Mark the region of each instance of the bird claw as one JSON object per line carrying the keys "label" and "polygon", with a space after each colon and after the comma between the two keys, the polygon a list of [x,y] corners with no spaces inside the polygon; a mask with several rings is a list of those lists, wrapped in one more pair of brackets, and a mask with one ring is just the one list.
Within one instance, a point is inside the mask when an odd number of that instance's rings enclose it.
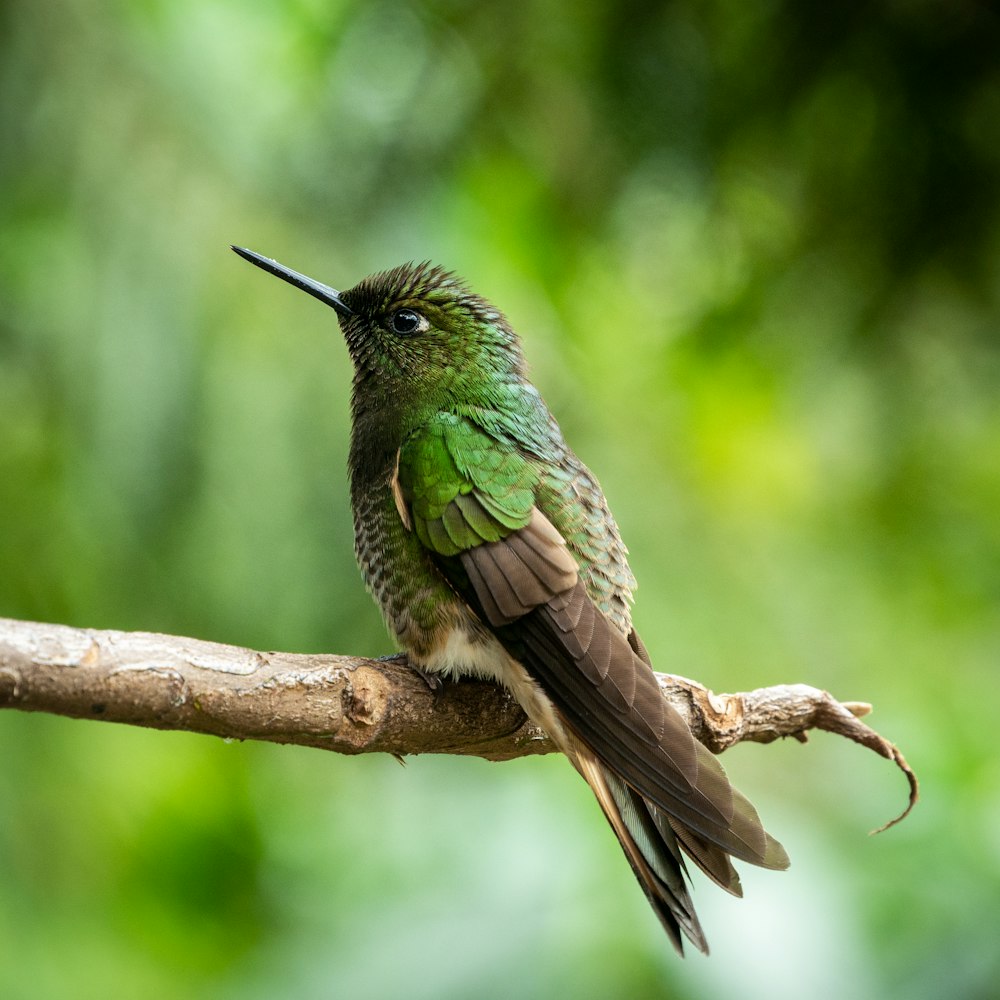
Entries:
{"label": "bird claw", "polygon": [[411,664],[411,669],[420,677],[431,692],[435,697],[439,697],[444,688],[444,682],[440,674],[429,671]]}

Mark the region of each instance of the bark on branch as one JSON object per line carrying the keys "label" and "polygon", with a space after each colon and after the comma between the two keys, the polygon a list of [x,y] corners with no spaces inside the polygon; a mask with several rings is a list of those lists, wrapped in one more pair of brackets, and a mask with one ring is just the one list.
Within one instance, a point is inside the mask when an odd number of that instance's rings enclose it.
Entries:
{"label": "bark on branch", "polygon": [[[450,753],[500,760],[555,751],[545,734],[530,724],[512,696],[492,683],[470,680],[446,684],[434,692],[401,655],[375,660],[345,656],[262,652],[195,639],[150,633],[92,630],[0,618],[0,707],[246,739],[310,746],[344,753],[385,752],[393,754]],[[917,780],[899,750],[860,720],[872,707],[860,702],[838,702],[825,692],[805,685],[781,685],[738,694],[716,694],[686,677],[658,675],[664,695],[685,718],[697,738],[716,753],[744,740],[765,743],[790,735],[804,742],[811,728],[842,735],[895,762],[908,778],[910,793],[907,808],[892,824],[905,816],[917,799]]]}

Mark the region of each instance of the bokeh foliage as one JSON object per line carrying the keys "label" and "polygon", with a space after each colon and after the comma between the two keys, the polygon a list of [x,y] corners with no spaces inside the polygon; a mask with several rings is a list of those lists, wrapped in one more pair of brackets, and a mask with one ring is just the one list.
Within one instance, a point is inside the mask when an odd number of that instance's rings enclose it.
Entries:
{"label": "bokeh foliage", "polygon": [[877,706],[873,722],[902,746],[923,779],[924,801],[905,825],[871,841],[863,835],[902,806],[903,784],[886,765],[834,740],[732,751],[725,762],[794,858],[788,875],[748,873],[740,904],[699,883],[696,896],[715,955],[676,961],[586,791],[564,762],[353,759],[30,716],[0,717],[0,996],[671,997],[988,997],[1000,981],[1000,766],[992,720],[1000,655],[1000,29],[991,5],[968,0],[900,0],[824,5],[783,0],[650,3],[319,2],[13,0],[0,14],[0,614],[96,627],[159,630],[271,648],[380,654],[390,647],[354,569],[345,476],[349,368],[331,312],[237,260],[226,244],[241,242],[340,287],[401,260],[430,258],[455,268],[506,310],[524,336],[536,379],[576,448],[600,476],[621,523],[641,586],[635,618],[657,663],[725,691],[799,679]]}

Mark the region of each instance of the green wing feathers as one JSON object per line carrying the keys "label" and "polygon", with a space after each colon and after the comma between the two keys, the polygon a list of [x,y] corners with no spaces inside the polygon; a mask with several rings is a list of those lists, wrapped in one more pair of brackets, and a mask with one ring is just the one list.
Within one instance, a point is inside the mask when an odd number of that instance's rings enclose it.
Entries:
{"label": "green wing feathers", "polygon": [[412,527],[425,547],[440,556],[449,557],[484,543],[495,542],[530,523],[538,477],[524,457],[511,448],[504,449],[492,438],[467,419],[453,414],[440,413],[405,441],[400,451],[396,483],[411,520]]}

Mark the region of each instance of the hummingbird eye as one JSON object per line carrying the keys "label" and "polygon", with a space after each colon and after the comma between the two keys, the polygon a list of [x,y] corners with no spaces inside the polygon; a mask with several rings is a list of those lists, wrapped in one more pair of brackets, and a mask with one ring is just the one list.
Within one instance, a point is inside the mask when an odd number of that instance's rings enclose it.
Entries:
{"label": "hummingbird eye", "polygon": [[405,308],[394,311],[390,318],[390,324],[394,333],[401,336],[411,336],[418,333],[423,332],[429,328],[429,322],[423,315],[411,309]]}

